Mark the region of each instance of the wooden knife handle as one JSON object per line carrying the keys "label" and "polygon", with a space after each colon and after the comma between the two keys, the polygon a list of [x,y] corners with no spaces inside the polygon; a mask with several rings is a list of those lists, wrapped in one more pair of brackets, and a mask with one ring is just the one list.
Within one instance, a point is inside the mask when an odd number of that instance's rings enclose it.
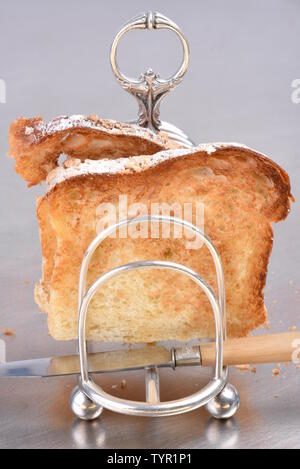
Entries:
{"label": "wooden knife handle", "polygon": [[[235,339],[229,339],[224,342],[224,365],[232,365],[255,364],[271,363],[288,362],[292,361],[300,364],[300,331],[258,336]],[[201,344],[202,366],[214,366],[215,362],[215,343],[206,343]]]}

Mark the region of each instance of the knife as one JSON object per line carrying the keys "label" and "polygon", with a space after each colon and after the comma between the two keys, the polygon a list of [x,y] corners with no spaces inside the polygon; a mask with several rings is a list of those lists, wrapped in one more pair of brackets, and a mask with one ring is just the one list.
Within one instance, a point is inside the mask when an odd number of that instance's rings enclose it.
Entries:
{"label": "knife", "polygon": [[[215,342],[207,342],[197,346],[168,349],[162,346],[123,350],[93,353],[89,353],[89,372],[97,373],[138,370],[154,366],[160,368],[165,367],[174,368],[184,366],[214,366],[215,360]],[[300,331],[296,331],[278,334],[273,334],[235,339],[224,340],[223,355],[224,365],[234,365],[272,363],[293,361],[296,365],[300,363]],[[50,377],[80,374],[79,355],[69,355],[10,362],[0,364],[0,378],[19,377]]]}

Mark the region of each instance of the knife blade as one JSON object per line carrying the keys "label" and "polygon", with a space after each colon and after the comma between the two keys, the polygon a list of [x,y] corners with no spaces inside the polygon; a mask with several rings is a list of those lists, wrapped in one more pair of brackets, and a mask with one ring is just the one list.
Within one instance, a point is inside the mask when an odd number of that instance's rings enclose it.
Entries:
{"label": "knife blade", "polygon": [[[95,373],[113,372],[122,371],[137,370],[152,366],[161,367],[176,367],[174,349],[169,350],[164,347],[145,347],[145,348],[92,353],[89,354],[89,371]],[[17,378],[36,377],[38,378],[49,377],[71,375],[80,373],[79,355],[67,355],[47,358],[42,358],[4,363],[0,363],[0,378]],[[199,347],[189,347],[191,348],[178,349],[176,352],[179,357],[179,350],[183,359],[183,364],[196,365],[200,365],[199,351]]]}

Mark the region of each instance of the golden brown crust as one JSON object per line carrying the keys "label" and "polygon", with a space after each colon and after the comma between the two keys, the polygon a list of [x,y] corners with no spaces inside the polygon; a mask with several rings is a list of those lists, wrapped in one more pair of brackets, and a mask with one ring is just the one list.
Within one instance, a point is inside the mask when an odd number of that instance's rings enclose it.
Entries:
{"label": "golden brown crust", "polygon": [[15,159],[15,170],[27,181],[29,186],[42,182],[50,171],[56,167],[59,156],[63,153],[71,157],[79,158],[83,160],[87,158],[96,159],[103,157],[117,157],[142,154],[151,154],[168,147],[166,138],[160,137],[152,132],[134,125],[116,122],[116,121],[100,119],[96,116],[72,116],[68,117],[62,116],[47,123],[43,122],[41,116],[29,119],[21,118],[14,121],[11,125],[9,133],[9,142],[10,150],[9,155]]}
{"label": "golden brown crust", "polygon": [[195,161],[202,167],[207,167],[214,173],[214,177],[228,177],[233,180],[237,189],[255,196],[257,203],[257,208],[264,211],[265,216],[272,222],[276,222],[286,218],[290,209],[290,202],[295,200],[291,193],[290,178],[284,169],[264,155],[253,150],[243,145],[237,144],[214,143],[212,144],[202,144],[190,150],[180,149],[165,151],[152,155],[116,159],[111,162],[105,159],[95,162],[87,160],[83,163],[78,162],[73,166],[66,168],[62,167],[49,173],[47,180],[50,191],[53,186],[73,177],[78,179],[79,185],[85,177],[102,176],[114,176],[154,170],[158,172],[172,168],[177,159],[190,164]]}

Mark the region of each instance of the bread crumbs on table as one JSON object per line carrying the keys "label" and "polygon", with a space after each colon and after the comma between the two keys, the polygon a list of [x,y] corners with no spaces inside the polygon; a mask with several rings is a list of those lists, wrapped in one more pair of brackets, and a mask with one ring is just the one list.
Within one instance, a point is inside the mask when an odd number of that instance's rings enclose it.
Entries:
{"label": "bread crumbs on table", "polygon": [[273,372],[273,376],[278,376],[280,374],[280,370],[278,368],[274,368],[276,369],[273,369],[272,374]]}
{"label": "bread crumbs on table", "polygon": [[256,366],[253,366],[251,369],[251,373],[256,373],[257,369],[256,370]]}
{"label": "bread crumbs on table", "polygon": [[266,321],[265,326],[266,329],[269,330],[270,330],[270,326],[271,328],[270,323],[269,321]]}
{"label": "bread crumbs on table", "polygon": [[235,365],[235,368],[241,371],[249,371],[250,367],[250,365],[248,364],[244,365]]}
{"label": "bread crumbs on table", "polygon": [[127,383],[125,379],[122,379],[121,382],[120,386],[122,390],[123,389],[126,387]]}
{"label": "bread crumbs on table", "polygon": [[4,330],[3,328],[2,334],[6,336],[13,336],[15,335],[15,331],[14,330],[9,328],[5,328]]}

